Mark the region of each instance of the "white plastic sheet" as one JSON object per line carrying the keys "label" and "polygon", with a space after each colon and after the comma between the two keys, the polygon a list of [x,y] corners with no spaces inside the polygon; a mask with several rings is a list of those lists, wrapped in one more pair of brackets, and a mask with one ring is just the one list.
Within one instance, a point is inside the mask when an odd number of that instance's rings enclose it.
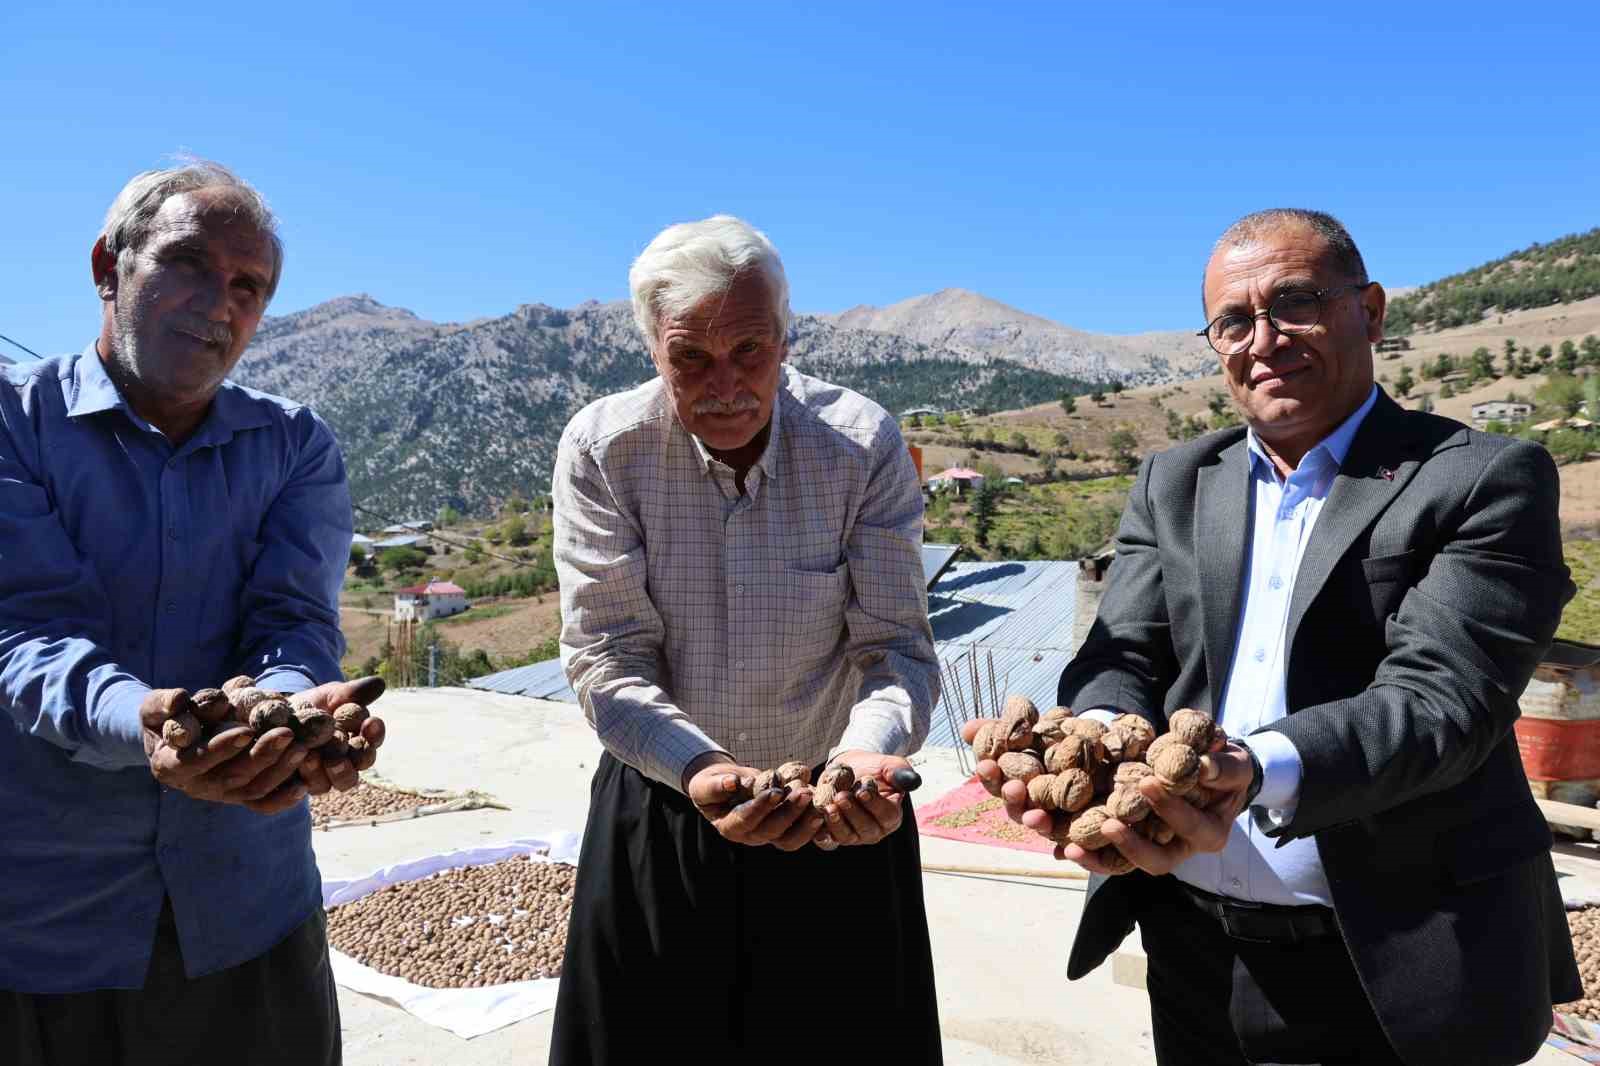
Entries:
{"label": "white plastic sheet", "polygon": [[[482,988],[430,989],[370,968],[336,950],[329,950],[335,981],[343,987],[390,1002],[423,1021],[470,1039],[554,1008],[558,978],[510,983]],[[525,838],[425,857],[383,868],[358,879],[324,879],[323,900],[325,908],[351,902],[387,886],[420,879],[436,872],[457,867],[483,865],[522,855],[540,855],[544,860],[576,865],[580,836],[563,831],[549,839]]]}

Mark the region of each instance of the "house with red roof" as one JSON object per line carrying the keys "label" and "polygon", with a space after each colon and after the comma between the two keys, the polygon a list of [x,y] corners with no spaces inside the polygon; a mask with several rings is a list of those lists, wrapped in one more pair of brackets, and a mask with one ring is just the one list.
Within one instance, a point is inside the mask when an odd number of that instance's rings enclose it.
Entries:
{"label": "house with red roof", "polygon": [[969,491],[977,491],[981,489],[985,479],[984,475],[973,469],[954,466],[930,477],[927,482],[928,489],[933,492],[953,488],[957,496],[963,496]]}
{"label": "house with red roof", "polygon": [[436,578],[424,584],[397,590],[395,594],[394,617],[396,621],[425,622],[435,618],[447,617],[467,610],[468,602],[464,590],[452,582],[440,580]]}

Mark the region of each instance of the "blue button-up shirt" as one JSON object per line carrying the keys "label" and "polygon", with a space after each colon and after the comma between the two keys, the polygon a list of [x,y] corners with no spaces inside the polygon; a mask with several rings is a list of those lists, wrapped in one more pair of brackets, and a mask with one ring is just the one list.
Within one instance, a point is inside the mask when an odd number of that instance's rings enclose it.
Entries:
{"label": "blue button-up shirt", "polygon": [[[1302,767],[1297,751],[1284,735],[1264,728],[1286,716],[1286,631],[1290,604],[1300,563],[1323,505],[1354,438],[1378,396],[1375,386],[1364,403],[1328,437],[1308,451],[1288,478],[1282,480],[1253,430],[1249,434],[1253,527],[1245,581],[1245,595],[1237,628],[1233,659],[1225,685],[1220,720],[1230,736],[1245,738],[1263,765],[1263,785],[1254,803],[1271,821],[1285,822],[1298,800]],[[1282,905],[1331,904],[1331,896],[1314,838],[1295,839],[1276,847],[1247,809],[1236,821],[1223,851],[1192,856],[1176,869],[1175,876],[1207,891],[1240,899]]]}
{"label": "blue button-up shirt", "polygon": [[143,752],[138,707],[150,688],[215,686],[237,673],[261,674],[263,687],[292,692],[338,678],[343,647],[336,601],[352,538],[350,502],[341,452],[328,426],[299,404],[224,383],[194,435],[176,447],[126,404],[90,344],[82,354],[5,367],[0,376],[0,870],[0,988],[40,994],[142,986],[164,894],[171,897],[187,973],[194,978],[265,953],[311,914],[321,901],[306,804],[268,818],[238,806],[199,801],[156,785]]}

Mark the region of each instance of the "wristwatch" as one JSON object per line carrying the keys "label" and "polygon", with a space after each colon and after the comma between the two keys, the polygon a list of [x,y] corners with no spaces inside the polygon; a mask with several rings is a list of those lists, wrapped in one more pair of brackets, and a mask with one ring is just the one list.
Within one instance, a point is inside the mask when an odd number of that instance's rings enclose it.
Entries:
{"label": "wristwatch", "polygon": [[1233,738],[1233,742],[1245,751],[1249,757],[1252,771],[1251,781],[1246,793],[1245,808],[1252,806],[1263,785],[1264,772],[1260,761],[1250,746],[1240,738]]}

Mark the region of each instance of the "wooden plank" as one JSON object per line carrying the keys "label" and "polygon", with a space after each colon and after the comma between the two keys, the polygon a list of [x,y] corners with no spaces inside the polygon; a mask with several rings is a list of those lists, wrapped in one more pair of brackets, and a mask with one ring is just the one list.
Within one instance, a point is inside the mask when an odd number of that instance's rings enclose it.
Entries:
{"label": "wooden plank", "polygon": [[1544,799],[1535,798],[1536,802],[1548,821],[1553,824],[1571,825],[1600,831],[1600,810],[1583,806]]}
{"label": "wooden plank", "polygon": [[1089,875],[1086,871],[1079,869],[1042,870],[1023,867],[922,863],[923,872],[1008,877],[1074,880],[1087,880]]}

